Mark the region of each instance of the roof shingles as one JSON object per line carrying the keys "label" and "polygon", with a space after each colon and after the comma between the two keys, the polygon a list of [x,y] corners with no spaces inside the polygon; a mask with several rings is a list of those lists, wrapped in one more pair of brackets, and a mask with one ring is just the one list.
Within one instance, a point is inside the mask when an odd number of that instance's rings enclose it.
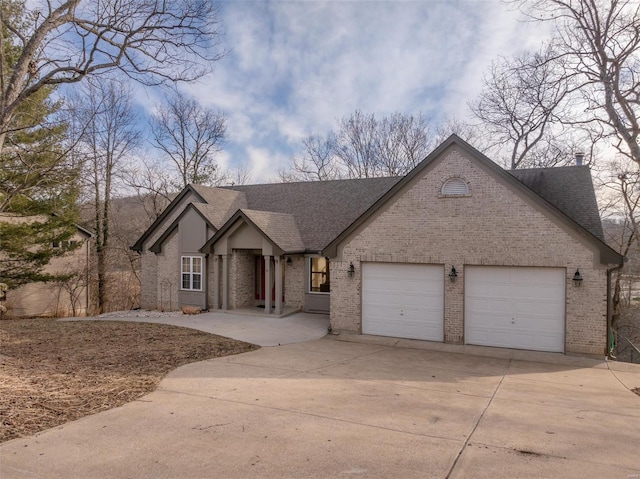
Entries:
{"label": "roof shingles", "polygon": [[587,165],[579,166],[525,169],[508,171],[509,173],[563,213],[583,227],[600,240],[604,242],[604,236],[590,170]]}
{"label": "roof shingles", "polygon": [[[377,178],[269,184],[221,187],[209,187],[198,185],[188,185],[206,202],[193,205],[219,231],[239,210],[285,251],[320,252],[324,250],[378,202],[382,198],[391,195],[401,185],[402,177]],[[591,176],[588,166],[525,169],[506,172],[601,241],[603,241],[603,233]],[[444,144],[429,156],[440,155],[439,150],[448,146]],[[453,137],[448,142],[465,144]],[[148,229],[146,235],[155,228],[158,221]],[[408,177],[419,172],[415,170]]]}
{"label": "roof shingles", "polygon": [[242,213],[252,222],[272,241],[286,253],[295,253],[304,252],[305,248],[303,243],[293,215],[284,213],[278,213],[245,209],[241,209]]}
{"label": "roof shingles", "polygon": [[248,207],[253,210],[285,213],[294,217],[305,251],[320,251],[363,213],[392,186],[401,178],[392,178],[380,178],[273,184],[227,187],[245,194]]}

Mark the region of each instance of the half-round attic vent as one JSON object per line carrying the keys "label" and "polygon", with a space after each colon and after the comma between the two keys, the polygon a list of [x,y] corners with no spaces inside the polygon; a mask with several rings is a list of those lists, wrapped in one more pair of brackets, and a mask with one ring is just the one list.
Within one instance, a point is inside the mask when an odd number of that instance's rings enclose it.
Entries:
{"label": "half-round attic vent", "polygon": [[464,196],[469,194],[469,190],[468,185],[463,179],[459,178],[451,178],[446,181],[442,186],[441,190],[441,194],[447,196]]}

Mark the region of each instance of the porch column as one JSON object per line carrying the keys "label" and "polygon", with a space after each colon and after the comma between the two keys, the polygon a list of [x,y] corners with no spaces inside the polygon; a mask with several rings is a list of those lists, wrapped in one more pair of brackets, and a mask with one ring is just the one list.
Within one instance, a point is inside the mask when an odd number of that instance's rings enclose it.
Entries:
{"label": "porch column", "polygon": [[283,284],[282,277],[282,262],[280,256],[275,256],[275,314],[279,315],[282,314],[282,288]]}
{"label": "porch column", "polygon": [[229,297],[228,292],[228,285],[229,277],[228,273],[229,267],[229,255],[221,255],[222,263],[222,280],[221,278],[222,286],[222,310],[229,310],[228,297]]}
{"label": "porch column", "polygon": [[264,255],[265,275],[264,273],[265,281],[265,310],[267,314],[271,314],[272,297],[271,266],[271,255]]}
{"label": "porch column", "polygon": [[209,286],[213,288],[213,309],[220,309],[220,256],[215,254],[213,257],[213,280],[211,286]]}

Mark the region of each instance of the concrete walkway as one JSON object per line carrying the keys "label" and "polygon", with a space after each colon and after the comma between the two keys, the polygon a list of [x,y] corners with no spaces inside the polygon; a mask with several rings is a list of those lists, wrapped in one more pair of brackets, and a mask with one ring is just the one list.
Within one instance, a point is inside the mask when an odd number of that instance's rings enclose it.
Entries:
{"label": "concrete walkway", "polygon": [[0,478],[5,479],[30,478],[331,478],[335,477],[477,479],[532,477],[581,479],[594,478],[630,479],[640,477],[640,397],[629,390],[640,386],[640,366],[552,355],[537,355],[544,363],[506,357],[489,357],[434,350],[429,343],[380,344],[381,338],[341,335],[196,363],[179,368],[162,381],[158,390],[132,403],[58,427],[29,438],[10,441],[0,447]]}
{"label": "concrete walkway", "polygon": [[195,315],[184,315],[180,313],[163,313],[151,311],[131,311],[131,312],[107,314],[98,317],[84,318],[68,318],[64,320],[98,320],[144,322],[182,326],[263,346],[276,346],[314,340],[321,338],[327,334],[329,323],[329,315],[302,313],[296,313],[286,317],[279,318],[266,315],[246,315],[234,313],[214,312],[208,312]]}

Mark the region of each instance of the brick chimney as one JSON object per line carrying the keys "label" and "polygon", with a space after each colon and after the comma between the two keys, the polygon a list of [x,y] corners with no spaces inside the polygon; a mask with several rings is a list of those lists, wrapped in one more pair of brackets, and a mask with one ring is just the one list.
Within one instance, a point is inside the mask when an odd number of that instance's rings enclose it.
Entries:
{"label": "brick chimney", "polygon": [[580,151],[579,151],[575,153],[575,158],[576,166],[582,166],[583,164],[584,157],[584,153]]}

